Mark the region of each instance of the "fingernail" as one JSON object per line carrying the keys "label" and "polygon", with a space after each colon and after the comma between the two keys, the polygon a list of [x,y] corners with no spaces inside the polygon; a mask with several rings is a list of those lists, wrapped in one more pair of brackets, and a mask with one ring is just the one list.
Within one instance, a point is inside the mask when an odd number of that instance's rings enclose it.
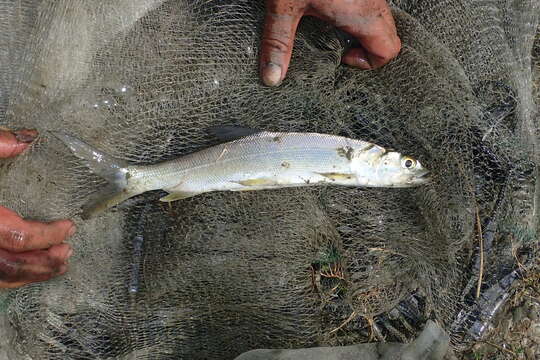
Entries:
{"label": "fingernail", "polygon": [[19,130],[13,132],[18,142],[27,143],[31,143],[36,139],[38,134],[35,130]]}
{"label": "fingernail", "polygon": [[355,60],[357,60],[357,62],[356,66],[364,70],[370,70],[374,67],[371,64],[369,57],[359,57]]}
{"label": "fingernail", "polygon": [[74,225],[69,229],[68,234],[69,238],[70,237],[74,235],[76,231],[76,226]]}
{"label": "fingernail", "polygon": [[73,249],[70,248],[67,253],[66,255],[66,259],[71,257],[73,253]]}
{"label": "fingernail", "polygon": [[265,84],[269,86],[276,86],[280,84],[281,82],[281,77],[282,73],[281,68],[280,66],[270,62],[266,66],[263,71],[263,79]]}

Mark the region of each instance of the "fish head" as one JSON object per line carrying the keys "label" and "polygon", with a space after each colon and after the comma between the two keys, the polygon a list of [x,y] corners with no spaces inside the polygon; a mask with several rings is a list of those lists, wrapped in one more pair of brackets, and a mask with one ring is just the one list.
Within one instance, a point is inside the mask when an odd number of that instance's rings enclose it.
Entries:
{"label": "fish head", "polygon": [[381,186],[388,187],[410,187],[422,185],[428,183],[430,180],[430,172],[416,159],[396,152],[390,151],[382,155],[377,161],[375,174],[376,177],[375,182]]}

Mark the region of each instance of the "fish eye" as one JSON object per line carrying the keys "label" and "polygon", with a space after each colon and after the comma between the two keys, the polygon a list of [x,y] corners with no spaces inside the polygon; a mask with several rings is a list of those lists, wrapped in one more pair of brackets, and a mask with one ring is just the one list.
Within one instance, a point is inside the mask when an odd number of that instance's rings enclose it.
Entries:
{"label": "fish eye", "polygon": [[402,161],[402,166],[407,169],[411,169],[415,167],[417,163],[414,159],[407,157],[405,157]]}

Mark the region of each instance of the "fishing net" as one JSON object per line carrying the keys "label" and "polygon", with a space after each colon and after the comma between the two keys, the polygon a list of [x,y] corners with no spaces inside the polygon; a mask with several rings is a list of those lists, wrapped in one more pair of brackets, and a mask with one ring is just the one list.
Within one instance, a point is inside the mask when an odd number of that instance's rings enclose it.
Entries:
{"label": "fishing net", "polygon": [[[18,1],[0,1],[0,126],[37,128],[42,135],[30,151],[14,160],[2,162],[0,169],[0,203],[29,218],[48,220],[69,217],[76,221],[79,231],[70,241],[75,250],[67,275],[10,292],[5,305],[12,336],[7,349],[11,359],[231,359],[251,349],[347,345],[379,340],[406,342],[414,338],[429,318],[438,322],[451,335],[453,348],[460,350],[484,334],[495,311],[537,254],[537,95],[539,42],[534,45],[540,8],[536,1],[393,1],[393,9],[403,48],[398,58],[379,70],[363,71],[340,65],[341,54],[355,42],[331,26],[306,16],[300,24],[288,77],[279,88],[263,87],[258,77],[257,63],[264,8],[263,1],[235,0]],[[294,188],[241,193],[210,193],[166,205],[156,200],[165,194],[157,190],[134,198],[94,219],[82,221],[78,216],[81,205],[104,184],[51,135],[49,131],[65,131],[110,154],[137,164],[149,164],[189,153],[218,143],[206,130],[215,125],[238,125],[274,131],[307,131],[336,134],[371,141],[418,158],[435,175],[431,185],[407,189],[373,189],[332,187]]]}

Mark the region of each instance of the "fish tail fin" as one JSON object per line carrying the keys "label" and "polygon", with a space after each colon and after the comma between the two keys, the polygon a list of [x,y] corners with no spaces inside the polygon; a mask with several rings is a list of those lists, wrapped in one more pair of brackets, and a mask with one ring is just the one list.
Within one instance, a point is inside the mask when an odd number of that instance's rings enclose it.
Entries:
{"label": "fish tail fin", "polygon": [[92,147],[88,144],[78,139],[63,133],[54,133],[53,135],[64,143],[72,152],[76,157],[84,161],[85,164],[91,171],[109,182],[109,185],[95,195],[88,203],[83,206],[83,211],[81,215],[83,219],[88,219],[142,192],[131,189],[128,182],[129,176],[128,167],[128,163],[122,160],[113,157]]}
{"label": "fish tail fin", "polygon": [[85,220],[89,219],[111,208],[140,193],[141,192],[131,192],[126,189],[119,188],[116,185],[110,184],[102,190],[97,192],[82,208],[81,218]]}

